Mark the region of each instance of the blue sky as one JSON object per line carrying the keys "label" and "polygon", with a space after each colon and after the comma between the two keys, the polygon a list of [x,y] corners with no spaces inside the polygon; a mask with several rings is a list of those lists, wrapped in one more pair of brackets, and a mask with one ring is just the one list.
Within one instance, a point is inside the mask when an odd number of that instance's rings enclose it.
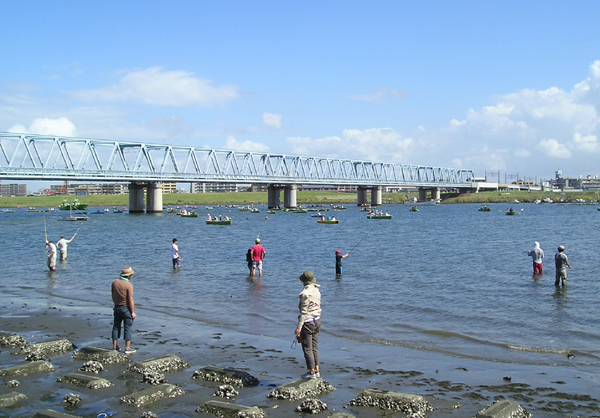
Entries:
{"label": "blue sky", "polygon": [[600,175],[599,113],[600,109],[600,2],[596,1],[275,1],[5,1],[0,2],[0,13],[3,17],[0,74],[0,131],[46,134],[342,158],[474,169],[477,176],[492,172],[529,179],[551,178],[558,168],[567,176]]}

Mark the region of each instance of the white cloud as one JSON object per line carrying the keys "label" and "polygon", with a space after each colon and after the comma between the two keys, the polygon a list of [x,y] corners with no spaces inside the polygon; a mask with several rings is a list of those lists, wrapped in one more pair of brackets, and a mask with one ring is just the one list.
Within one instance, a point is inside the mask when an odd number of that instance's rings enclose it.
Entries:
{"label": "white cloud", "polygon": [[410,155],[413,148],[413,138],[404,138],[391,128],[375,128],[362,131],[357,129],[345,129],[341,137],[336,136],[317,139],[298,137],[286,138],[293,154],[300,155],[308,155],[335,158],[346,158],[360,160],[405,163]]}
{"label": "white cloud", "polygon": [[[600,133],[600,60],[590,65],[588,77],[568,91],[557,87],[550,87],[543,90],[527,89],[496,97],[494,102],[477,110],[469,109],[464,120],[451,119],[447,128],[434,133],[420,134],[415,138],[418,144],[432,144],[427,162],[433,159],[452,158],[462,161],[465,167],[481,172],[487,170],[506,170],[533,175],[555,172],[557,159],[561,159],[561,169],[571,172],[573,176],[598,173],[597,156],[600,151],[599,137]],[[428,157],[424,154],[418,158]]]}
{"label": "white cloud", "polygon": [[280,115],[265,112],[262,116],[262,121],[264,125],[269,127],[273,127],[277,129],[281,129],[282,123],[282,116]]}
{"label": "white cloud", "polygon": [[515,156],[522,158],[530,157],[533,154],[529,151],[524,149],[516,149],[514,153]]}
{"label": "white cloud", "polygon": [[58,136],[73,137],[77,136],[76,126],[67,118],[61,117],[56,119],[44,118],[38,118],[33,121],[28,128],[22,125],[15,125],[9,129],[9,132],[16,133],[23,133]]}
{"label": "white cloud", "polygon": [[549,157],[564,158],[571,158],[571,153],[566,146],[560,143],[554,139],[544,139],[539,142],[538,147],[540,149]]}
{"label": "white cloud", "polygon": [[234,136],[229,136],[226,141],[225,149],[254,152],[265,153],[269,152],[269,147],[263,144],[254,142],[248,141],[241,142],[236,140]]}
{"label": "white cloud", "polygon": [[361,94],[351,95],[347,97],[351,99],[355,100],[367,102],[381,102],[385,100],[389,96],[398,99],[402,99],[406,97],[408,93],[395,89],[389,89],[386,87],[384,87],[365,94]]}
{"label": "white cloud", "polygon": [[207,106],[220,105],[239,97],[238,87],[230,85],[212,86],[210,80],[195,77],[193,73],[185,71],[166,71],[161,67],[154,67],[146,69],[130,72],[121,78],[118,83],[112,85],[94,89],[73,91],[68,94],[75,99],[87,102],[131,102],[163,106],[179,106],[198,105]]}
{"label": "white cloud", "polygon": [[600,144],[598,143],[598,139],[596,135],[583,135],[579,133],[574,133],[573,139],[574,145],[576,149],[592,153],[596,153],[600,152]]}

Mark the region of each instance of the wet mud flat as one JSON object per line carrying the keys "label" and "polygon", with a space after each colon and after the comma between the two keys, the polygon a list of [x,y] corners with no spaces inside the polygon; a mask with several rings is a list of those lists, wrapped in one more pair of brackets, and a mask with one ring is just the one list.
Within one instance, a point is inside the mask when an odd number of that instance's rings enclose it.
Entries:
{"label": "wet mud flat", "polygon": [[[175,324],[173,316],[167,319],[147,309],[139,308],[134,327],[133,347],[139,351],[128,356],[117,354],[123,361],[108,362],[99,369],[72,355],[90,346],[109,351],[112,311],[94,306],[13,306],[0,319],[0,332],[18,335],[30,344],[59,341],[64,350],[36,355],[10,343],[0,346],[0,369],[5,370],[29,362],[46,362],[53,367],[24,375],[0,376],[0,396],[16,392],[25,396],[27,400],[19,399],[12,405],[0,407],[0,416],[28,417],[48,409],[81,417],[95,417],[101,412],[116,411],[116,417],[158,416],[163,417],[214,417],[213,408],[198,408],[211,400],[258,408],[271,417],[300,416],[302,400],[268,397],[278,388],[296,380],[305,371],[301,348],[291,349],[289,341],[234,331],[225,328],[182,319]],[[600,401],[595,393],[596,382],[574,370],[569,379],[562,380],[543,370],[512,370],[474,362],[467,364],[459,360],[437,358],[430,353],[410,353],[398,348],[402,365],[379,358],[372,346],[340,348],[333,338],[323,333],[321,346],[323,379],[336,390],[327,390],[310,397],[327,405],[317,416],[330,416],[337,412],[359,417],[406,416],[403,412],[352,403],[365,390],[374,389],[422,396],[433,407],[422,416],[435,417],[472,417],[497,400],[513,400],[535,417],[600,416]],[[246,379],[250,384],[195,378],[197,371],[209,367],[230,368],[255,377],[257,381]],[[80,385],[86,376],[109,382],[90,386]],[[168,367],[154,367],[151,359],[165,358]],[[159,397],[152,388],[164,388]],[[70,350],[64,340],[72,342],[75,347]]]}

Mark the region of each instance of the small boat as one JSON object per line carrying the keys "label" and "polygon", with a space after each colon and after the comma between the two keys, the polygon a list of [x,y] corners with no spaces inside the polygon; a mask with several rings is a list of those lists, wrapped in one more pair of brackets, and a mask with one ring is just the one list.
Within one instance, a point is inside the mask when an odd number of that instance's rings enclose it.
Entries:
{"label": "small boat", "polygon": [[167,213],[177,213],[177,210],[174,208],[168,207],[166,210]]}
{"label": "small boat", "polygon": [[478,211],[483,212],[491,212],[491,208],[488,206],[483,206],[479,208]]}
{"label": "small boat", "polygon": [[332,209],[337,210],[346,210],[347,208],[345,206],[339,205],[332,205]]}
{"label": "small boat", "polygon": [[248,211],[251,213],[259,213],[260,211],[260,210],[256,208],[252,208]]}
{"label": "small boat", "polygon": [[329,211],[329,208],[311,207],[310,208],[306,208],[307,211],[318,212],[325,212]]}
{"label": "small boat", "polygon": [[123,213],[123,210],[121,209],[113,209],[113,213]]}
{"label": "small boat", "polygon": [[419,210],[416,206],[412,206],[410,209],[410,211],[414,212],[418,212]]}
{"label": "small boat", "polygon": [[107,208],[105,208],[102,210],[106,213],[110,212],[111,211]]}
{"label": "small boat", "polygon": [[211,206],[207,206],[206,205],[205,210],[212,210],[215,208]]}
{"label": "small boat", "polygon": [[85,216],[69,216],[67,217],[62,217],[57,220],[61,221],[87,221],[89,217]]}
{"label": "small boat", "polygon": [[308,210],[299,208],[297,209],[292,210],[293,213],[307,213],[307,211]]}
{"label": "small boat", "polygon": [[512,209],[508,209],[506,212],[506,215],[516,215],[516,211],[511,208]]}
{"label": "small boat", "polygon": [[317,223],[326,224],[338,224],[340,221],[336,219],[328,219],[322,220],[324,219],[319,219],[318,218]]}
{"label": "small boat", "polygon": [[198,214],[192,211],[185,213],[181,213],[180,217],[181,216],[183,218],[188,218],[186,217],[194,218],[198,217]]}
{"label": "small boat", "polygon": [[86,204],[80,203],[78,199],[75,199],[70,203],[65,200],[62,203],[58,208],[60,209],[58,210],[71,210],[69,209],[76,210],[86,210],[88,206],[88,204]]}
{"label": "small boat", "polygon": [[372,215],[367,215],[367,219],[392,219],[392,215],[390,214],[378,214],[380,215],[374,214],[370,214]]}
{"label": "small boat", "polygon": [[268,211],[267,209],[267,213],[271,214],[275,214],[277,211],[273,209],[269,209]]}
{"label": "small boat", "polygon": [[15,210],[7,209],[2,210],[3,213],[15,213]]}
{"label": "small boat", "polygon": [[208,220],[207,218],[206,223],[206,224],[219,225],[231,225],[232,221],[231,219],[223,220]]}

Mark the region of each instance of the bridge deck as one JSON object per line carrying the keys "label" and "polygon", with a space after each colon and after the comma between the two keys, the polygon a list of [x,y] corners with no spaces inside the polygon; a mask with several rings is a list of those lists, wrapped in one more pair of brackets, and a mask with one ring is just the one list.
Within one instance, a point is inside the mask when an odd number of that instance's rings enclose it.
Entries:
{"label": "bridge deck", "polygon": [[79,181],[202,182],[259,183],[288,185],[293,184],[434,187],[471,187],[473,170],[342,159],[297,156],[180,146],[150,144],[82,138],[76,138],[10,133],[0,133],[0,179],[60,181]]}

